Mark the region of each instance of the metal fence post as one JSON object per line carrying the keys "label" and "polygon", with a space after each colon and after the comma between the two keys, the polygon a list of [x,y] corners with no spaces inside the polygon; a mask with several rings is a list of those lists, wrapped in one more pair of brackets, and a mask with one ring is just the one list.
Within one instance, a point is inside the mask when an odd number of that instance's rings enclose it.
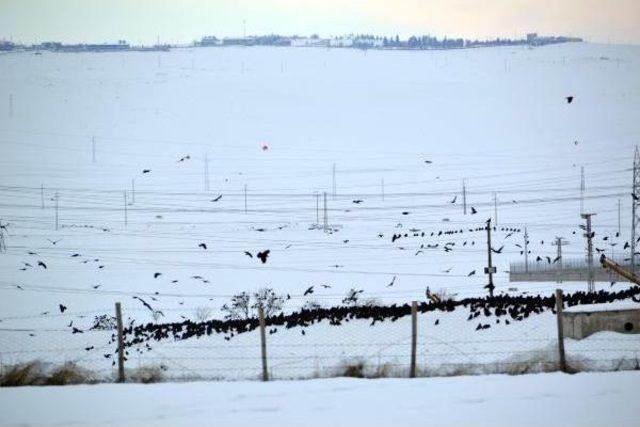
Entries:
{"label": "metal fence post", "polygon": [[124,340],[123,327],[121,305],[120,301],[115,303],[116,319],[117,323],[118,353],[118,373],[117,382],[121,383],[125,382],[124,359]]}
{"label": "metal fence post", "polygon": [[411,309],[412,325],[411,348],[410,378],[416,378],[416,360],[417,338],[417,302],[413,300]]}
{"label": "metal fence post", "polygon": [[563,372],[567,372],[567,368],[566,361],[564,343],[563,320],[563,294],[561,289],[556,289],[556,311],[557,323],[558,343],[559,365],[559,369]]}
{"label": "metal fence post", "polygon": [[267,363],[267,354],[266,341],[265,324],[264,311],[261,303],[258,307],[259,322],[261,343],[261,348],[262,370],[262,381],[268,381],[269,377]]}

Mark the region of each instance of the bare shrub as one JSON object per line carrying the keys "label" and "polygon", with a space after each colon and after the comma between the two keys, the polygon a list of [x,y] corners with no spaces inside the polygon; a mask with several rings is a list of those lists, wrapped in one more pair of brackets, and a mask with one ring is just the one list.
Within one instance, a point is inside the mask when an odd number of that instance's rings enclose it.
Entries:
{"label": "bare shrub", "polygon": [[0,380],[0,386],[5,387],[11,387],[35,385],[41,385],[45,379],[42,362],[36,361],[28,362],[9,366]]}
{"label": "bare shrub", "polygon": [[44,382],[44,385],[65,385],[80,384],[93,383],[97,382],[96,380],[89,371],[76,365],[74,362],[68,362],[63,365],[52,370],[47,376]]}
{"label": "bare shrub", "polygon": [[193,312],[193,316],[195,321],[200,322],[204,322],[211,318],[212,314],[212,309],[209,307],[197,307]]}
{"label": "bare shrub", "polygon": [[242,320],[257,316],[257,309],[261,304],[263,308],[265,317],[269,317],[274,316],[282,312],[285,300],[285,296],[277,294],[272,288],[263,288],[252,294],[244,292],[233,296],[229,304],[225,303],[221,309],[225,314],[225,319],[238,320]]}
{"label": "bare shrub", "polygon": [[166,368],[162,366],[153,365],[155,366],[144,366],[134,369],[127,371],[127,379],[129,382],[146,383],[144,384],[161,382],[165,380],[164,370],[166,370]]}

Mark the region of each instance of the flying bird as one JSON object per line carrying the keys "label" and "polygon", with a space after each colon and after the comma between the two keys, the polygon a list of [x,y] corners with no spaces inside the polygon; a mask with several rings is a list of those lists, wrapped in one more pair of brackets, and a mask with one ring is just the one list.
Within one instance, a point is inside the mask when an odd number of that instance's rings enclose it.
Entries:
{"label": "flying bird", "polygon": [[634,201],[635,199],[635,201],[639,200],[639,198],[635,193],[631,193],[631,195]]}
{"label": "flying bird", "polygon": [[257,256],[261,261],[264,265],[265,264],[270,253],[270,251],[268,248],[267,250],[260,252],[258,252]]}
{"label": "flying bird", "polygon": [[314,291],[314,286],[310,286],[303,294],[303,296],[309,295],[313,293]]}
{"label": "flying bird", "polygon": [[448,203],[455,204],[457,199],[457,195],[453,196],[455,197]]}
{"label": "flying bird", "polygon": [[396,280],[397,276],[394,275],[392,281],[385,287],[389,287],[393,286]]}
{"label": "flying bird", "polygon": [[569,104],[572,103],[572,102],[574,98],[574,96],[566,96],[565,98],[567,103]]}
{"label": "flying bird", "polygon": [[472,276],[476,274],[476,271],[475,270],[471,271],[467,276],[469,277]]}
{"label": "flying bird", "polygon": [[473,207],[471,207],[471,213],[472,215],[477,213],[477,210]]}
{"label": "flying bird", "polygon": [[197,246],[200,247],[206,250],[207,249],[207,245],[205,243],[201,243]]}
{"label": "flying bird", "polygon": [[187,155],[183,157],[178,160],[177,162],[185,162],[183,161],[188,160],[190,159],[190,155]]}
{"label": "flying bird", "polygon": [[253,256],[250,252],[246,251],[244,251],[244,254],[251,258],[253,258]]}
{"label": "flying bird", "polygon": [[61,313],[64,313],[65,310],[67,310],[67,307],[62,304],[59,304],[59,309]]}
{"label": "flying bird", "polygon": [[220,199],[221,201],[222,195],[220,195],[214,199],[211,200],[211,202],[218,202]]}
{"label": "flying bird", "polygon": [[62,240],[62,238],[57,240],[53,241],[47,238],[48,241],[54,245],[55,245]]}
{"label": "flying bird", "polygon": [[503,245],[498,249],[497,250],[492,248],[491,249],[492,252],[497,254],[501,254],[503,249],[504,249],[504,245]]}
{"label": "flying bird", "polygon": [[149,169],[143,169],[142,173],[145,174],[147,174],[151,172],[151,170]]}
{"label": "flying bird", "polygon": [[47,265],[43,262],[42,261],[38,261],[37,265],[43,267],[45,269],[47,269]]}
{"label": "flying bird", "polygon": [[154,274],[154,278],[157,278],[163,274],[159,272],[155,272]]}

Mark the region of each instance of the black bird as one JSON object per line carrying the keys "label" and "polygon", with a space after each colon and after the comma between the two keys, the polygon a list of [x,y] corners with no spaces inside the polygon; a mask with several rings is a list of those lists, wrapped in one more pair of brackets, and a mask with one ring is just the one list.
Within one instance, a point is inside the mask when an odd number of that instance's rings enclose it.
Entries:
{"label": "black bird", "polygon": [[411,212],[405,211],[404,211],[403,210],[402,215],[407,215]]}
{"label": "black bird", "polygon": [[72,334],[83,333],[83,331],[75,327],[72,327]]}
{"label": "black bird", "polygon": [[314,291],[314,286],[310,286],[303,294],[303,296],[309,295],[313,293]]}
{"label": "black bird", "polygon": [[637,201],[639,198],[636,194],[632,193],[631,194],[632,198]]}
{"label": "black bird", "polygon": [[37,265],[43,267],[45,269],[47,269],[47,267],[45,263],[41,261],[38,261]]}
{"label": "black bird", "polygon": [[355,200],[353,200],[352,203],[357,204],[359,204],[363,202],[363,200],[359,199]]}
{"label": "black bird", "polygon": [[81,255],[78,253],[74,253],[74,254],[70,256],[72,257],[78,257]]}
{"label": "black bird", "polygon": [[268,257],[270,253],[270,251],[268,248],[267,250],[260,252],[256,255],[261,261],[263,264],[266,263]]}
{"label": "black bird", "polygon": [[423,161],[427,164],[431,164],[434,163],[430,160],[425,160]]}
{"label": "black bird", "polygon": [[154,278],[157,278],[163,274],[159,272],[155,272],[154,274]]}
{"label": "black bird", "polygon": [[62,238],[54,241],[53,241],[49,239],[47,239],[48,241],[54,245],[55,245],[62,240]]}
{"label": "black bird", "polygon": [[207,245],[205,243],[201,243],[197,246],[200,247],[206,250],[207,249]]}
{"label": "black bird", "polygon": [[94,289],[98,289],[101,285],[96,285],[91,287]]}
{"label": "black bird", "polygon": [[165,315],[160,311],[159,310],[157,311],[152,308],[148,303],[141,298],[137,296],[134,296],[131,298],[139,300],[141,303],[153,313],[157,313],[163,316]]}
{"label": "black bird", "polygon": [[554,263],[558,262],[561,258],[561,256],[557,256],[557,257],[553,259],[552,263]]}
{"label": "black bird", "polygon": [[497,254],[501,254],[503,249],[504,249],[504,245],[503,245],[498,249],[497,250],[492,248],[491,249],[492,252]]}
{"label": "black bird", "polygon": [[190,159],[190,155],[187,155],[183,157],[178,160],[177,162],[185,162],[183,161],[188,160]]}
{"label": "black bird", "polygon": [[574,98],[574,96],[566,96],[565,98],[568,104],[572,103],[572,102]]}
{"label": "black bird", "polygon": [[67,307],[61,304],[59,304],[59,309],[61,313],[64,313],[65,310],[67,310]]}
{"label": "black bird", "polygon": [[468,277],[472,276],[476,274],[476,271],[475,270],[471,271],[468,275]]}
{"label": "black bird", "polygon": [[322,284],[321,286],[326,289],[328,289],[332,287],[329,285]]}
{"label": "black bird", "polygon": [[439,319],[436,319],[435,323],[434,321],[434,325],[438,325],[439,323]]}
{"label": "black bird", "polygon": [[218,202],[220,199],[221,201],[222,195],[220,195],[214,199],[211,200],[211,202]]}
{"label": "black bird", "polygon": [[152,171],[149,169],[143,169],[142,173],[145,174],[149,173]]}
{"label": "black bird", "polygon": [[397,277],[397,276],[394,275],[391,282],[386,286],[389,287],[393,286]]}
{"label": "black bird", "polygon": [[457,194],[449,203],[455,204],[457,199]]}
{"label": "black bird", "polygon": [[246,251],[244,251],[244,254],[250,257],[251,258],[253,258],[253,256],[250,252]]}
{"label": "black bird", "polygon": [[37,253],[30,251],[27,253],[30,255],[37,255]]}
{"label": "black bird", "polygon": [[94,346],[91,346],[83,348],[86,350],[84,351],[89,351],[94,349]]}
{"label": "black bird", "polygon": [[471,213],[472,215],[477,213],[477,210],[473,207],[471,207]]}

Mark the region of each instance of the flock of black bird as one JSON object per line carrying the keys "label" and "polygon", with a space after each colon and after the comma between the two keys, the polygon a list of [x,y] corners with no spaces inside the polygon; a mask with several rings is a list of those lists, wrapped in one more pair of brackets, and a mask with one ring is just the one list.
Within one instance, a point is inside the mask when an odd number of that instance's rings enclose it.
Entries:
{"label": "flock of black bird", "polygon": [[[475,330],[484,330],[491,327],[491,318],[495,319],[495,324],[509,325],[513,322],[522,321],[530,316],[548,311],[555,313],[556,301],[555,295],[548,296],[499,295],[455,300],[421,302],[418,306],[418,313],[437,312],[452,312],[460,308],[469,308],[469,315],[467,321],[479,321]],[[194,322],[190,320],[168,323],[148,323],[144,325],[130,325],[124,329],[125,347],[138,347],[144,344],[147,350],[151,349],[148,342],[168,339],[180,340],[217,334],[224,334],[227,341],[235,335],[252,331],[259,327],[259,318],[249,318],[244,320],[212,320],[201,322]],[[299,327],[303,328],[325,321],[334,326],[353,320],[370,320],[371,327],[378,322],[395,321],[411,314],[411,304],[398,305],[394,304],[387,306],[339,306],[328,308],[305,309],[289,314],[282,313],[265,319],[265,323],[271,334],[276,333],[279,326],[288,329]],[[603,290],[591,293],[580,291],[563,296],[563,305],[570,306],[587,304],[608,303],[633,298],[635,302],[640,292],[640,286],[633,286],[617,292]],[[112,338],[112,343],[116,342],[115,334]],[[440,323],[436,319],[435,326]],[[481,322],[479,316],[484,316]]]}

